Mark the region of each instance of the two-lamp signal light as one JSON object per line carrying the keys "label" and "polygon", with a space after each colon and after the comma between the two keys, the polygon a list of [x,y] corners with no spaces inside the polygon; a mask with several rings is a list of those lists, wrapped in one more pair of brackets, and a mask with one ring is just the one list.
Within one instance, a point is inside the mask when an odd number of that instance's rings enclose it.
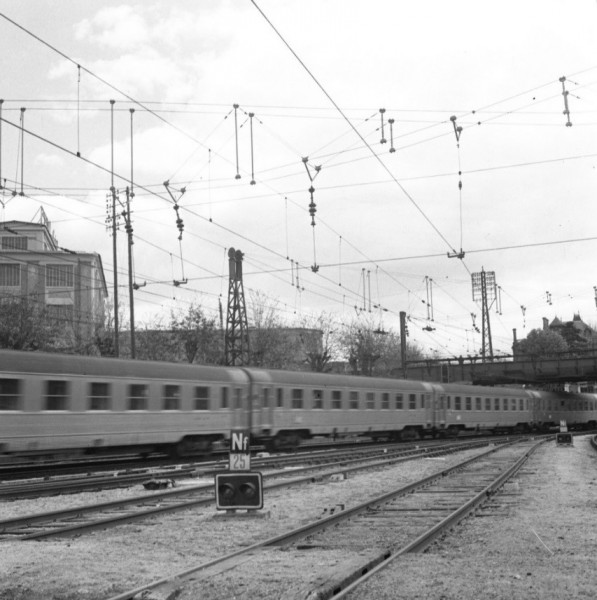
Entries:
{"label": "two-lamp signal light", "polygon": [[238,472],[234,473],[219,473],[215,475],[216,507],[219,510],[233,510],[237,509],[258,510],[263,508],[263,497],[262,474],[259,472]]}

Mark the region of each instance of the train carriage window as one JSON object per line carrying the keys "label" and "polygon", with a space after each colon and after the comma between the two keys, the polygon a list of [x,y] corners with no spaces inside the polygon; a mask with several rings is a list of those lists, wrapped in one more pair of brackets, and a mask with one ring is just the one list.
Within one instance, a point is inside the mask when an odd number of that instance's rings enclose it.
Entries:
{"label": "train carriage window", "polygon": [[235,409],[240,409],[242,406],[242,388],[235,388]]}
{"label": "train carriage window", "polygon": [[196,386],[194,389],[194,410],[210,410],[210,388],[206,386]]}
{"label": "train carriage window", "polygon": [[0,378],[0,411],[10,411],[19,410],[20,398],[20,380],[18,379]]}
{"label": "train carriage window", "polygon": [[313,395],[313,409],[323,409],[323,391],[318,389],[312,391]]}
{"label": "train carriage window", "polygon": [[180,386],[176,385],[168,384],[163,386],[163,410],[180,410]]}
{"label": "train carriage window", "polygon": [[270,404],[270,390],[269,388],[265,388],[261,391],[263,391],[262,398],[262,404],[263,408],[269,408]]}
{"label": "train carriage window", "polygon": [[284,389],[282,388],[277,388],[277,395],[276,406],[281,409],[284,405]]}
{"label": "train carriage window", "polygon": [[398,410],[403,410],[404,406],[403,398],[403,394],[396,394],[395,399],[395,409]]}
{"label": "train carriage window", "polygon": [[462,410],[462,404],[461,397],[459,396],[455,396],[454,401],[454,410],[458,411]]}
{"label": "train carriage window", "polygon": [[519,410],[522,411],[524,410],[524,399],[520,398],[519,401]]}
{"label": "train carriage window", "polygon": [[384,411],[385,410],[389,409],[389,401],[390,395],[391,394],[383,392],[385,393],[382,393],[381,407]]}
{"label": "train carriage window", "polygon": [[293,388],[292,391],[292,402],[291,407],[294,409],[302,409],[304,404],[303,399],[303,394],[304,390],[300,388]]}
{"label": "train carriage window", "polygon": [[451,396],[447,396],[446,399],[446,407],[449,411],[451,408]]}
{"label": "train carriage window", "polygon": [[359,392],[357,391],[350,391],[349,402],[349,408],[352,409],[359,409]]}
{"label": "train carriage window", "polygon": [[229,389],[228,387],[224,387],[222,388],[221,389],[221,409],[225,409],[229,408]]}
{"label": "train carriage window", "polygon": [[515,398],[511,399],[511,409],[512,411],[516,411],[517,409],[517,403]]}
{"label": "train carriage window", "polygon": [[490,411],[491,409],[491,398],[485,398],[485,409],[486,411]]}
{"label": "train carriage window", "polygon": [[69,381],[48,380],[46,383],[45,410],[50,411],[68,410]]}
{"label": "train carriage window", "polygon": [[479,411],[482,410],[482,401],[481,397],[476,397],[475,400],[475,410]]}
{"label": "train carriage window", "polygon": [[88,396],[88,410],[92,411],[97,410],[111,410],[111,405],[110,384],[105,382],[90,382]]}
{"label": "train carriage window", "polygon": [[494,409],[495,411],[499,411],[500,409],[500,400],[499,398],[495,398],[494,401]]}
{"label": "train carriage window", "polygon": [[338,390],[333,390],[332,393],[332,409],[342,409],[342,391]]}
{"label": "train carriage window", "polygon": [[409,410],[415,410],[417,407],[416,398],[416,394],[409,394]]}
{"label": "train carriage window", "polygon": [[465,409],[468,411],[472,410],[472,398],[470,397],[466,397],[465,400]]}
{"label": "train carriage window", "polygon": [[148,393],[148,386],[145,384],[130,384],[128,387],[128,410],[147,410]]}
{"label": "train carriage window", "polygon": [[509,399],[505,398],[503,400],[503,409],[504,411],[508,411],[508,400]]}
{"label": "train carriage window", "polygon": [[373,410],[375,409],[375,393],[373,392],[367,392],[366,395],[366,409]]}

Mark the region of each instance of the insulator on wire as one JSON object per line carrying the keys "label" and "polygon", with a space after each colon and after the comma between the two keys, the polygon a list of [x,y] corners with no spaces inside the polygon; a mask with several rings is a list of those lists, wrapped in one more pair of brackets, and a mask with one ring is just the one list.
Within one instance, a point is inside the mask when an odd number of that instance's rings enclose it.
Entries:
{"label": "insulator on wire", "polygon": [[570,118],[570,113],[568,103],[568,98],[569,92],[566,90],[565,85],[566,78],[564,76],[559,79],[562,84],[562,94],[564,98],[564,105],[565,109],[564,109],[563,113],[567,118],[566,126],[571,128],[572,124]]}
{"label": "insulator on wire", "polygon": [[391,153],[395,152],[393,134],[393,125],[395,121],[392,118],[388,120],[388,122],[390,126],[390,132],[391,146],[389,152]]}
{"label": "insulator on wire", "polygon": [[380,143],[382,144],[386,143],[387,140],[385,139],[384,130],[384,114],[387,110],[385,108],[381,108],[380,107],[379,112],[381,116],[381,138]]}
{"label": "insulator on wire", "polygon": [[239,170],[238,142],[238,126],[237,111],[239,107],[238,103],[233,105],[234,111],[235,133],[236,155],[236,172],[235,179],[240,179],[241,177]]}

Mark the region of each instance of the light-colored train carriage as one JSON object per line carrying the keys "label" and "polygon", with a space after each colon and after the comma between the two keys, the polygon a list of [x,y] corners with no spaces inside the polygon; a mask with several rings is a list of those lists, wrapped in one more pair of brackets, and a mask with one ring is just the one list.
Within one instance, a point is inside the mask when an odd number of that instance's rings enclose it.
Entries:
{"label": "light-colored train carriage", "polygon": [[131,449],[141,452],[162,450],[184,455],[209,450],[214,441],[226,437],[232,427],[242,425],[247,386],[247,375],[241,370],[181,364],[172,364],[39,353],[0,351],[0,452],[30,454],[65,451],[75,449],[88,452],[98,452],[106,448]]}
{"label": "light-colored train carriage", "polygon": [[443,401],[447,407],[446,417],[448,431],[459,430],[467,430],[490,431],[497,433],[511,431],[525,431],[531,429],[532,397],[529,392],[521,388],[513,388],[476,386],[457,384],[442,384],[444,397]]}
{"label": "light-colored train carriage", "polygon": [[434,402],[437,386],[424,382],[315,373],[245,369],[249,376],[251,388],[250,396],[253,413],[251,424],[253,435],[273,447],[295,445],[299,440],[320,436],[338,437],[350,435],[364,435],[397,439],[414,436],[418,432],[434,431],[445,426],[445,418]]}
{"label": "light-colored train carriage", "polygon": [[564,421],[569,429],[595,428],[597,421],[597,397],[593,394],[570,393],[561,391],[555,392],[548,391],[546,392],[532,392],[535,398],[534,420],[541,424],[542,430],[559,429],[560,423]]}

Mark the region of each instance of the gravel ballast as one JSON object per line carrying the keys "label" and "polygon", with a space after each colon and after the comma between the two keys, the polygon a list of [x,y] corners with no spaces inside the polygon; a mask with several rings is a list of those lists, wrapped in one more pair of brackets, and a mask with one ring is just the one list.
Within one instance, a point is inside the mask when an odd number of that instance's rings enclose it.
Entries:
{"label": "gravel ballast", "polygon": [[[431,598],[441,600],[551,598],[595,598],[597,585],[594,567],[597,548],[596,508],[597,454],[590,446],[588,436],[576,438],[572,447],[557,447],[551,441],[533,455],[514,482],[491,505],[466,521],[449,537],[425,554],[400,557],[376,579],[353,592],[352,598]],[[0,600],[101,600],[122,591],[175,573],[246,544],[294,528],[343,504],[350,506],[386,489],[389,482],[393,488],[450,466],[477,452],[472,451],[443,459],[413,461],[382,470],[352,475],[346,480],[266,492],[264,510],[255,515],[240,513],[234,517],[218,513],[211,507],[177,513],[70,540],[38,542],[7,542],[0,545]],[[244,589],[232,590],[227,586],[219,587],[216,576],[209,586],[209,598],[280,598],[280,590],[263,585],[258,596],[254,594],[265,574],[260,561],[266,559],[268,568],[278,563],[274,551],[268,560],[264,555],[253,564],[254,581]],[[60,497],[27,502],[27,511],[15,509],[17,501],[0,505],[0,519],[13,514],[59,508]],[[295,573],[303,589],[308,582],[309,573]],[[93,494],[76,495],[82,505],[93,501]],[[185,598],[200,597],[189,590],[182,593]]]}

